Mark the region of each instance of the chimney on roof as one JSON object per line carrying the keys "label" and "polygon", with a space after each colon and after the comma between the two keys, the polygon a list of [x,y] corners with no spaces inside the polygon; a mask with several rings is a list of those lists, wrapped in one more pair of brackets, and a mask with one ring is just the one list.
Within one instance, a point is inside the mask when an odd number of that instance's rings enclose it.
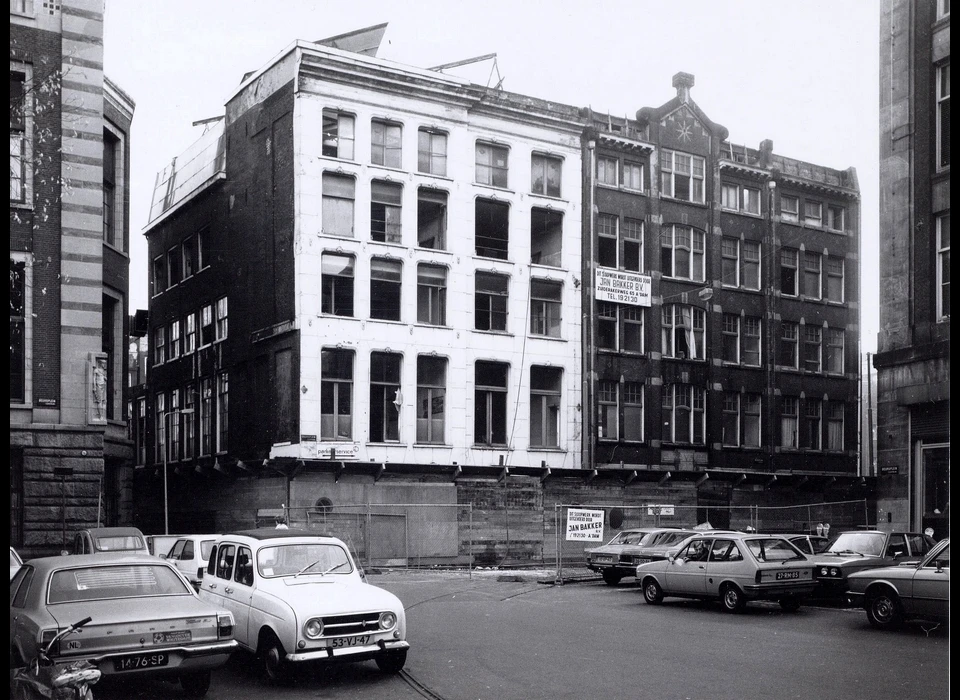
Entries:
{"label": "chimney on roof", "polygon": [[770,162],[773,150],[773,143],[771,139],[766,139],[760,142],[758,164],[759,168],[767,168]]}
{"label": "chimney on roof", "polygon": [[694,87],[695,81],[694,75],[683,72],[679,72],[673,76],[672,84],[677,90],[677,95],[684,104],[690,102],[690,88]]}

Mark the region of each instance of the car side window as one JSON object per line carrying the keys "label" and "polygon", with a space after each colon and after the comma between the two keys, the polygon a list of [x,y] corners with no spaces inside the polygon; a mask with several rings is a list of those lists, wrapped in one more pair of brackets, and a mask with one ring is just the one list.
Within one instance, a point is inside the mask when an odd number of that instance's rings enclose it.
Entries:
{"label": "car side window", "polygon": [[194,545],[193,541],[185,540],[181,557],[184,560],[194,560]]}
{"label": "car side window", "polygon": [[695,540],[688,545],[682,558],[688,561],[692,561],[697,562],[702,561],[706,561],[709,551],[708,542],[701,540]]}
{"label": "car side window", "polygon": [[14,583],[19,580],[19,584],[15,587],[11,585],[11,606],[17,608],[23,608],[35,571],[33,567],[29,565],[24,565],[17,573],[14,579]]}
{"label": "car side window", "polygon": [[936,557],[927,562],[926,566],[923,568],[931,568],[935,569],[939,566],[941,568],[949,568],[949,545],[947,545]]}
{"label": "car side window", "polygon": [[710,561],[723,562],[741,561],[743,557],[735,542],[731,540],[725,540],[719,539],[714,541],[713,546],[710,552]]}
{"label": "car side window", "polygon": [[170,551],[167,557],[168,559],[175,560],[180,558],[183,551],[185,540],[178,540]]}
{"label": "car side window", "polygon": [[235,545],[222,545],[218,557],[216,574],[218,578],[229,580],[231,579],[235,557]]}
{"label": "car side window", "polygon": [[210,555],[208,560],[207,571],[206,573],[209,575],[215,575],[218,556],[218,548],[215,544],[211,549]]}
{"label": "car side window", "polygon": [[249,548],[245,547],[240,547],[237,556],[237,562],[234,580],[242,585],[249,586],[253,586],[253,566],[251,552]]}
{"label": "car side window", "polygon": [[932,546],[923,535],[908,535],[906,538],[909,545],[911,554],[914,556],[922,556],[928,553],[932,548]]}
{"label": "car side window", "polygon": [[809,553],[813,553],[813,549],[808,539],[804,537],[799,538],[794,538],[789,541],[799,549],[806,554]]}
{"label": "car side window", "polygon": [[79,532],[75,537],[74,545],[73,550],[75,554],[81,554],[85,553],[83,545],[84,545],[84,541],[82,536]]}
{"label": "car side window", "polygon": [[905,536],[902,534],[891,534],[884,557],[891,557],[904,556],[908,553]]}

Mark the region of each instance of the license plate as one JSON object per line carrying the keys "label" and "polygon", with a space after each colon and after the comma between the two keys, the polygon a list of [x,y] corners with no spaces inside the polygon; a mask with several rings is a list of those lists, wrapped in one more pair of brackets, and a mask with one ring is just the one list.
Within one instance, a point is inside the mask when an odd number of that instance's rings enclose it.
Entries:
{"label": "license plate", "polygon": [[636,561],[637,565],[642,564],[648,563],[652,561],[652,559],[646,558],[637,558]]}
{"label": "license plate", "polygon": [[351,636],[336,638],[332,640],[330,646],[333,648],[368,645],[371,635],[358,635],[356,636]]}
{"label": "license plate", "polygon": [[119,658],[114,660],[115,671],[130,671],[156,667],[167,666],[169,662],[169,656],[165,653],[158,653],[154,654],[144,654]]}
{"label": "license plate", "polygon": [[181,630],[183,631],[163,632],[158,632],[153,634],[153,643],[156,644],[173,643],[190,642],[192,638],[192,634],[190,630]]}
{"label": "license plate", "polygon": [[787,571],[785,572],[776,572],[776,580],[780,580],[797,579],[801,576],[799,571]]}

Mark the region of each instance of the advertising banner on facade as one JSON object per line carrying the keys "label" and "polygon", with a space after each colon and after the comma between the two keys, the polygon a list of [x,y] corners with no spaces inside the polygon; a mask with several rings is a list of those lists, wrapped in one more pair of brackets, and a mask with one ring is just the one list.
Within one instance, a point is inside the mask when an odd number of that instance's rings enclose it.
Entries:
{"label": "advertising banner on facade", "polygon": [[651,277],[641,274],[603,268],[597,268],[596,273],[595,296],[598,301],[603,301],[647,307],[651,307]]}
{"label": "advertising banner on facade", "polygon": [[603,531],[604,511],[568,508],[567,517],[566,540],[593,541],[603,542]]}

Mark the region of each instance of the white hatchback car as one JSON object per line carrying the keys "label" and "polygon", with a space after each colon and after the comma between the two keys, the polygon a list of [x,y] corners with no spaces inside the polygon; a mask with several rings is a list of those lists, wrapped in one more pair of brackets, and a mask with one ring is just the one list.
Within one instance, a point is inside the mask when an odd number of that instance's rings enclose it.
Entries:
{"label": "white hatchback car", "polygon": [[173,564],[188,579],[195,589],[199,590],[199,586],[203,573],[207,567],[212,549],[219,535],[213,534],[211,535],[183,535],[174,543],[165,558]]}
{"label": "white hatchback car", "polygon": [[236,621],[234,634],[241,647],[258,655],[265,675],[273,682],[282,681],[291,667],[307,662],[332,663],[374,659],[382,672],[397,673],[404,667],[408,648],[404,607],[395,595],[364,582],[346,544],[338,538],[298,529],[257,529],[221,535],[215,544],[198,592],[201,598],[232,612]]}

